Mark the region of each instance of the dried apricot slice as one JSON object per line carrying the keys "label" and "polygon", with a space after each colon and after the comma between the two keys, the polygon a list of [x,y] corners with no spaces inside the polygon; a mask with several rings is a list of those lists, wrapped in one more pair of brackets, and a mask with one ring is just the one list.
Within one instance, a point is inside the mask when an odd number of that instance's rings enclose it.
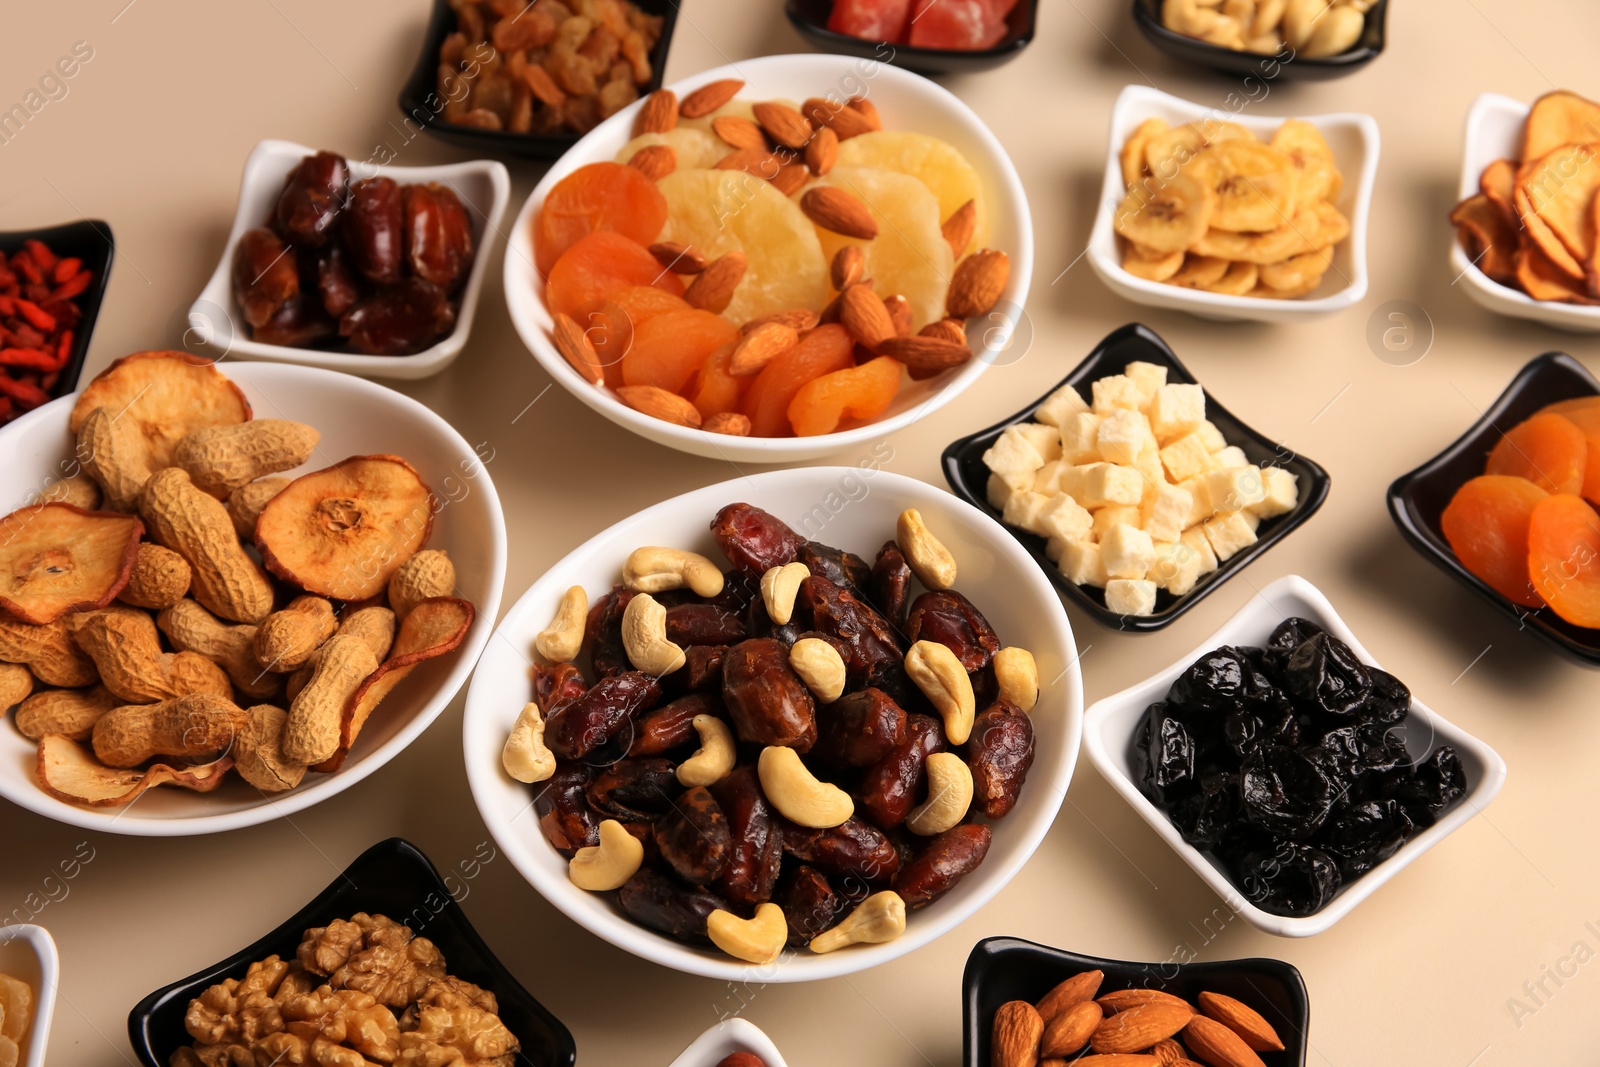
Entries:
{"label": "dried apricot slice", "polygon": [[1539,412],[1560,415],[1575,425],[1584,433],[1587,443],[1587,457],[1581,495],[1592,503],[1600,503],[1600,396],[1590,396],[1561,401],[1547,406]]}
{"label": "dried apricot slice", "polygon": [[814,436],[834,432],[845,417],[866,422],[880,417],[893,400],[900,387],[902,364],[891,357],[882,356],[860,365],[820,376],[802,386],[788,407],[789,419],[796,436]]}
{"label": "dried apricot slice", "polygon": [[1528,570],[1534,588],[1561,618],[1576,625],[1591,628],[1600,627],[1600,517],[1590,505],[1576,495],[1549,495],[1532,509],[1528,531]]}
{"label": "dried apricot slice", "polygon": [[606,299],[586,304],[575,318],[594,347],[608,387],[623,385],[622,361],[632,345],[635,328],[648,319],[667,312],[689,310],[690,306],[685,300],[666,291],[649,286],[629,286],[614,293]]}
{"label": "dried apricot slice", "polygon": [[1470,480],[1459,489],[1441,516],[1441,528],[1456,557],[1469,571],[1513,602],[1535,608],[1543,606],[1529,577],[1529,527],[1532,511],[1547,495],[1543,489],[1524,478],[1502,475],[1483,475]]}
{"label": "dried apricot slice", "polygon": [[681,298],[684,289],[678,277],[662,268],[644,245],[619,234],[600,230],[581,238],[558,259],[547,276],[546,302],[551,311],[573,315],[586,305],[605,299],[622,289],[634,286],[651,286]]}
{"label": "dried apricot slice", "polygon": [[1560,415],[1540,413],[1533,416],[1507,431],[1488,456],[1485,473],[1521,477],[1533,482],[1549,493],[1578,494],[1584,485],[1588,448],[1586,435],[1575,424]]}
{"label": "dried apricot slice", "polygon": [[688,392],[689,397],[704,420],[718,413],[738,412],[746,389],[753,379],[749,377],[734,377],[729,372],[730,361],[737,346],[736,340],[721,347],[707,359],[694,379]]}
{"label": "dried apricot slice", "polygon": [[539,210],[534,228],[535,262],[540,273],[547,276],[559,258],[583,237],[598,231],[616,232],[646,246],[655,240],[667,216],[667,202],[654,183],[640,171],[617,162],[598,162],[578,168],[553,187]]}
{"label": "dried apricot slice", "polygon": [[69,504],[52,502],[25,507],[0,520],[0,610],[28,624],[45,625],[68,613],[105,607],[128,582],[144,528],[138,518],[118,513],[88,511]]}
{"label": "dried apricot slice", "polygon": [[795,346],[771,361],[756,377],[745,397],[743,411],[752,420],[751,436],[775,437],[788,435],[791,429],[788,414],[790,404],[803,386],[817,377],[854,366],[854,343],[843,325],[829,324],[815,328]]}
{"label": "dried apricot slice", "polygon": [[738,339],[738,328],[720,316],[706,310],[690,309],[654,316],[635,326],[631,346],[623,359],[622,374],[624,384],[632,386],[655,386],[680,395],[691,378],[714,352]]}

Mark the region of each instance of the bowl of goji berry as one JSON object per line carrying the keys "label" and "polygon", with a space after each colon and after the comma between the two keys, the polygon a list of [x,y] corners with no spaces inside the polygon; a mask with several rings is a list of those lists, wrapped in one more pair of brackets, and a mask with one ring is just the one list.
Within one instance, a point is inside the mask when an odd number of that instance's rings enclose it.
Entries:
{"label": "bowl of goji berry", "polygon": [[88,219],[43,229],[0,233],[0,426],[76,388],[114,259],[114,240],[108,223]]}

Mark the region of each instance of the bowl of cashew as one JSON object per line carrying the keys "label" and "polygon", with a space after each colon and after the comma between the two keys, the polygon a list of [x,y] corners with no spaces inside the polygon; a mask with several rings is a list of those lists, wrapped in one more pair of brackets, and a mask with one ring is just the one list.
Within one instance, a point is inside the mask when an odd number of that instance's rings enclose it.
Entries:
{"label": "bowl of cashew", "polygon": [[[1013,878],[1047,833],[1072,777],[1081,733],[1082,685],[1072,631],[1055,591],[1021,546],[993,519],[941,489],[901,475],[848,467],[811,467],[762,473],[694,491],[641,512],[594,536],[545,573],[511,608],[481,659],[467,698],[463,740],[469,784],[484,822],[519,873],[556,908],[597,936],[644,959],[691,974],[742,982],[802,982],[854,973],[909,953],[939,937],[973,914]],[[562,853],[546,838],[548,815],[572,768],[601,778],[633,744],[609,738],[579,751],[561,713],[546,722],[526,709],[534,694],[530,663],[543,676],[566,669],[554,660],[573,648],[607,643],[577,640],[569,623],[585,617],[570,592],[577,586],[597,600],[625,577],[625,563],[651,545],[715,562],[705,589],[729,561],[707,526],[720,509],[737,502],[763,509],[812,545],[870,555],[893,536],[915,575],[908,598],[951,578],[987,618],[1003,646],[994,667],[1001,698],[1012,692],[1009,679],[1028,673],[1003,660],[1031,653],[1026,715],[1033,737],[1034,761],[1010,811],[988,820],[970,791],[957,812],[945,811],[943,780],[960,781],[959,751],[973,759],[986,719],[973,726],[973,690],[968,687],[963,732],[960,702],[932,699],[941,686],[950,691],[969,678],[947,647],[930,640],[910,642],[904,673],[929,699],[952,745],[926,759],[926,787],[907,799],[906,838],[918,858],[943,836],[983,827],[990,839],[986,855],[943,894],[927,903],[906,885],[912,859],[890,889],[876,881],[791,947],[783,947],[793,929],[778,905],[754,898],[703,916],[704,936],[678,940],[635,922],[614,892],[641,871],[642,842],[623,824],[598,816],[598,844]],[[784,818],[774,824],[828,832],[857,808],[863,818],[878,818],[864,789],[847,792],[827,780],[826,715],[817,743],[753,737],[733,687],[781,640],[736,638],[721,660],[723,684],[709,690],[739,731],[739,745],[719,715],[696,715],[696,737],[663,751],[677,752],[676,782],[663,784],[681,815],[697,782],[718,792],[732,773],[758,779],[762,798]],[[664,650],[649,610],[636,611],[661,568],[651,564],[625,580],[638,588],[622,613],[621,640],[635,668],[597,681],[579,700],[603,686],[623,697],[644,678],[637,661],[665,653],[655,667],[671,667],[675,646]],[[843,665],[796,633],[774,672],[760,674],[762,687],[804,686],[821,706],[843,686]],[[774,622],[794,579],[788,565],[765,568],[761,607]],[[653,594],[665,598],[695,579],[682,567]],[[981,702],[987,716],[1003,701],[991,695]],[[574,667],[593,676],[587,652]],[[645,723],[629,736],[642,739],[653,727]]]}
{"label": "bowl of cashew", "polygon": [[[1283,79],[1324,80],[1355,72],[1385,51],[1388,0],[1132,0],[1133,21],[1156,48],[1181,61],[1229,73],[1255,77],[1260,83]],[[1245,84],[1245,95],[1250,95],[1250,83]]]}

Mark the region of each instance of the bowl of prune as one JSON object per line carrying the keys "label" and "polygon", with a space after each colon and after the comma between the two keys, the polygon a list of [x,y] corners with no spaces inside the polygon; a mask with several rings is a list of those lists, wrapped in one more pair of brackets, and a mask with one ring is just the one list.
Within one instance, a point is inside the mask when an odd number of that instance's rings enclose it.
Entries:
{"label": "bowl of prune", "polygon": [[1302,577],[1288,576],[1270,584],[1198,648],[1149,680],[1095,704],[1085,715],[1088,755],[1103,775],[1228,905],[1256,928],[1285,937],[1309,936],[1326,930],[1384,883],[1488,805],[1505,782],[1505,763],[1495,751],[1416,700],[1402,680],[1379,667],[1321,593]]}
{"label": "bowl of prune", "polygon": [[508,613],[476,673],[463,724],[469,783],[484,821],[519,872],[561,911],[611,944],[686,973],[739,981],[798,982],[849,974],[911,952],[968,918],[1010,880],[1047,833],[1072,775],[1080,731],[1081,681],[1071,629],[1054,590],[1013,537],[977,509],[930,485],[869,466],[774,470],[697,490],[641,512],[594,537],[548,571]]}
{"label": "bowl of prune", "polygon": [[189,312],[186,339],[216,358],[228,355],[321,367],[365,376],[416,379],[439,373],[460,354],[470,334],[492,245],[509,199],[510,178],[504,164],[485,160],[425,167],[395,167],[278,140],[260,142],[246,161],[235,221],[216,269]]}

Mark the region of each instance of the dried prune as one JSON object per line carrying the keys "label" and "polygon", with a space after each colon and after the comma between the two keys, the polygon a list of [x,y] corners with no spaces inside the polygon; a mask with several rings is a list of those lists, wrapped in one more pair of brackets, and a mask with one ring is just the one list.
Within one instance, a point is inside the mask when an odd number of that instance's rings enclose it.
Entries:
{"label": "dried prune", "polygon": [[401,280],[404,264],[403,210],[401,188],[394,180],[386,177],[374,177],[352,183],[342,223],[342,233],[355,269],[364,277],[375,284],[390,285]]}
{"label": "dried prune", "polygon": [[1348,716],[1356,713],[1372,691],[1372,679],[1367,669],[1344,643],[1331,635],[1322,632],[1302,642],[1291,654],[1285,669],[1287,690],[1302,704],[1332,715]]}
{"label": "dried prune", "polygon": [[590,805],[606,815],[626,822],[646,822],[663,814],[671,808],[674,793],[681,788],[676,780],[673,762],[658,758],[624,758],[598,771],[590,782],[587,789]]}
{"label": "dried prune", "polygon": [[789,931],[788,944],[792,947],[805,947],[813,937],[836,924],[848,908],[849,901],[835,890],[822,872],[805,864],[797,864],[784,871],[774,898],[784,913]]}
{"label": "dried prune", "polygon": [[1326,828],[1320,842],[1323,848],[1336,858],[1342,879],[1351,880],[1365,873],[1400,849],[1412,833],[1413,824],[1400,803],[1392,800],[1366,802],[1350,806],[1333,819]]}
{"label": "dried prune", "polygon": [[811,577],[802,581],[796,603],[796,613],[806,619],[809,628],[839,638],[850,651],[845,658],[850,688],[858,688],[868,672],[878,665],[888,662],[899,664],[903,661],[905,645],[901,637],[877,611],[845,589],[821,578]]}
{"label": "dried prune", "polygon": [[548,664],[536,663],[532,669],[533,681],[533,699],[541,709],[552,709],[556,703],[580,696],[588,687],[580,671],[570,663]]}
{"label": "dried prune", "polygon": [[1416,766],[1414,775],[1397,789],[1395,796],[1405,807],[1408,815],[1418,826],[1431,826],[1447,808],[1459,802],[1465,795],[1467,787],[1466,775],[1455,750],[1450,746],[1441,746]]}
{"label": "dried prune", "polygon": [[1247,707],[1242,706],[1229,712],[1224,721],[1223,730],[1228,746],[1241,760],[1260,745],[1268,743],[1294,747],[1299,744],[1301,732],[1299,720],[1294,708],[1287,701],[1280,700]]}
{"label": "dried prune", "polygon": [[1250,853],[1240,861],[1238,881],[1247,899],[1265,911],[1288,916],[1301,917],[1313,914],[1325,907],[1342,884],[1337,862],[1323,850],[1305,845],[1286,842],[1275,851]]}
{"label": "dried prune", "polygon": [[556,771],[546,784],[535,792],[535,806],[542,832],[554,847],[569,856],[579,848],[597,845],[599,817],[589,803],[587,789],[592,773],[591,768],[581,764],[558,762]]}
{"label": "dried prune", "polygon": [[975,719],[970,738],[964,747],[964,757],[972,772],[974,789],[972,805],[988,819],[999,819],[1009,813],[1017,802],[1034,759],[1034,733],[1031,720],[1015,705],[1002,698],[980,713]]}
{"label": "dried prune", "polygon": [[1224,831],[1239,815],[1239,776],[1233,773],[1217,772],[1199,778],[1198,789],[1170,805],[1169,816],[1187,843],[1199,849],[1213,849],[1220,843]]}
{"label": "dried prune", "polygon": [[839,767],[861,768],[871,766],[886,756],[905,739],[906,717],[904,710],[881,690],[870,688],[858,692],[846,694],[831,704],[817,708],[818,738],[812,753],[824,763]]}
{"label": "dried prune", "polygon": [[1393,724],[1402,721],[1410,711],[1412,698],[1409,688],[1395,676],[1378,668],[1368,666],[1367,670],[1371,680],[1371,689],[1356,713],[1365,720],[1372,723]]}
{"label": "dried prune", "polygon": [[1324,632],[1323,628],[1309,620],[1297,617],[1287,618],[1273,630],[1267,642],[1267,648],[1278,651],[1291,652],[1302,643],[1312,637]]}
{"label": "dried prune", "polygon": [[734,503],[721,509],[711,523],[711,533],[732,564],[759,577],[772,567],[794,562],[805,539],[780,520],[763,510],[747,503]]}
{"label": "dried prune", "polygon": [[897,629],[904,629],[908,604],[909,589],[912,573],[897,542],[890,540],[883,545],[873,562],[868,590],[870,602]]}
{"label": "dried prune", "polygon": [[832,877],[838,885],[847,885],[853,880],[869,886],[879,886],[889,884],[900,871],[900,855],[883,832],[860,817],[852,817],[839,826],[826,829],[810,829],[787,825],[783,832],[784,849],[787,853]]}
{"label": "dried prune", "polygon": [[1227,711],[1244,699],[1255,676],[1256,669],[1242,650],[1227,645],[1203,655],[1187,668],[1170,687],[1168,701],[1184,708],[1207,711]]}
{"label": "dried prune", "polygon": [[350,268],[346,254],[339,243],[330,243],[317,252],[315,266],[317,291],[325,312],[335,318],[340,317],[357,303],[361,295],[357,279]]}
{"label": "dried prune", "polygon": [[733,846],[729,823],[718,803],[706,788],[697,786],[684,791],[655,822],[654,839],[662,858],[684,881],[697,886],[708,885],[721,876],[729,862]]}
{"label": "dried prune", "polygon": [[630,725],[637,713],[655,706],[661,696],[661,685],[651,676],[635,671],[627,672],[602,679],[579,696],[557,703],[547,710],[545,744],[561,759],[583,759],[610,741]]}
{"label": "dried prune", "polygon": [[912,602],[906,619],[905,634],[908,642],[928,640],[948,646],[969,673],[980,670],[988,664],[1000,647],[998,636],[985,618],[965,596],[953,590],[924,592]]}
{"label": "dried prune", "polygon": [[1193,785],[1196,772],[1196,746],[1188,726],[1174,714],[1172,706],[1164,701],[1148,706],[1134,755],[1135,776],[1143,793],[1158,804],[1169,798],[1183,795]]}
{"label": "dried prune", "polygon": [[980,824],[962,824],[933,838],[900,873],[894,888],[904,900],[908,909],[917,909],[931,903],[950,890],[965,876],[981,864],[990,846],[992,834],[988,826]]}
{"label": "dried prune", "polygon": [[331,152],[321,151],[302,159],[290,172],[276,204],[275,215],[276,230],[286,239],[302,247],[316,248],[325,243],[338,218],[345,201],[348,178],[348,165],[343,157]]}
{"label": "dried prune", "polygon": [[1240,787],[1243,812],[1248,819],[1267,830],[1294,839],[1307,839],[1321,827],[1341,792],[1315,763],[1292,749],[1276,745],[1262,745],[1242,763]]}
{"label": "dried prune", "polygon": [[807,541],[797,550],[796,559],[807,566],[812,575],[824,578],[849,589],[858,596],[863,594],[870,585],[871,566],[858,555],[814,541]]}
{"label": "dried prune", "polygon": [[716,886],[718,891],[735,903],[750,906],[772,899],[783,855],[783,835],[777,817],[762,795],[755,767],[747,764],[736,768],[726,777],[709,787],[728,820],[732,841],[729,861]]}
{"label": "dried prune", "polygon": [[726,646],[700,646],[692,645],[685,649],[686,667],[677,674],[682,674],[682,682],[690,692],[711,691],[720,691],[722,683],[722,666],[726,653]]}
{"label": "dried prune", "polygon": [[693,719],[700,714],[718,715],[722,710],[721,702],[710,694],[696,693],[679,698],[640,716],[636,723],[627,755],[631,757],[660,755],[696,741],[698,736],[693,726]]}
{"label": "dried prune", "polygon": [[454,191],[439,183],[405,185],[402,191],[404,257],[413,275],[430,283],[446,294],[453,293],[464,281],[473,259],[473,238],[471,226],[465,210]]}
{"label": "dried prune", "polygon": [[810,692],[789,666],[787,646],[773,638],[754,638],[730,647],[723,661],[723,699],[738,737],[746,743],[792,747],[802,752],[809,750],[817,736],[815,704]]}
{"label": "dried prune", "polygon": [[619,903],[625,913],[639,924],[684,942],[703,945],[710,941],[706,933],[707,920],[713,911],[730,909],[728,902],[703,888],[690,888],[669,875],[650,867],[642,867],[619,891]]}
{"label": "dried prune", "polygon": [[904,740],[887,755],[867,770],[862,782],[860,794],[862,808],[875,825],[886,830],[904,823],[925,781],[925,760],[928,755],[946,750],[942,726],[938,720],[922,714],[908,714]]}
{"label": "dried prune", "polygon": [[249,326],[260,329],[300,293],[300,281],[295,257],[280,237],[271,230],[262,228],[246,231],[236,245],[233,262],[233,291],[242,308],[243,316]]}
{"label": "dried prune", "polygon": [[634,593],[619,584],[598,599],[591,607],[586,620],[583,652],[589,656],[595,676],[601,679],[632,670],[621,636],[621,623],[624,612]]}
{"label": "dried prune", "polygon": [[744,640],[748,635],[744,622],[738,614],[712,604],[700,603],[683,603],[668,607],[666,621],[666,638],[681,647],[696,645],[729,645]]}

